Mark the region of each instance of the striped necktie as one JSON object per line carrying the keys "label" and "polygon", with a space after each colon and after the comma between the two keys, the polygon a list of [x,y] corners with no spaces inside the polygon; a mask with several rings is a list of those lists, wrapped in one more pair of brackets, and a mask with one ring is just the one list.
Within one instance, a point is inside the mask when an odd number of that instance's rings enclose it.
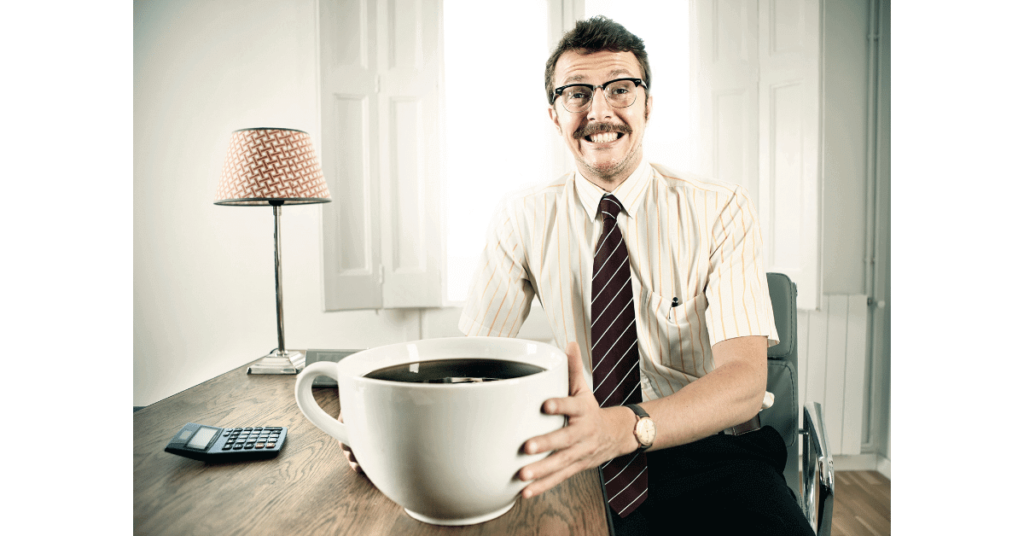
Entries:
{"label": "striped necktie", "polygon": [[[641,402],[639,358],[628,252],[622,236],[616,224],[616,218],[621,209],[619,200],[607,193],[601,200],[599,210],[603,220],[603,230],[594,258],[591,313],[592,321],[592,348],[594,395],[602,408]],[[647,496],[647,462],[644,452],[638,451],[611,460],[601,467],[610,506],[623,519],[640,505]]]}

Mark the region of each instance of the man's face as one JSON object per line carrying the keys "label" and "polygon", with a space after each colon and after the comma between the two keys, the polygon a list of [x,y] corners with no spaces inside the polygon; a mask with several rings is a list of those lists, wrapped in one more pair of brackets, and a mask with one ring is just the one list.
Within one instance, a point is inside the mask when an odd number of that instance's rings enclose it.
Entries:
{"label": "man's face", "polygon": [[[653,102],[643,87],[636,87],[636,101],[627,108],[616,108],[610,104],[602,90],[595,90],[590,109],[584,112],[571,113],[563,106],[562,97],[558,97],[553,106],[549,107],[549,115],[573,154],[579,169],[588,180],[609,191],[626,179],[638,166],[642,158],[642,141],[646,124]],[[569,50],[560,56],[555,66],[553,78],[554,88],[579,82],[596,86],[618,78],[642,78],[639,62],[631,52],[602,51],[584,55]]]}

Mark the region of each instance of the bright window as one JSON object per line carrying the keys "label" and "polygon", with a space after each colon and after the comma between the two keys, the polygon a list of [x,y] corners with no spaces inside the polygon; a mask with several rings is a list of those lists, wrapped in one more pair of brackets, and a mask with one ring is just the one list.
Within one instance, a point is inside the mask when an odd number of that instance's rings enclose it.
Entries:
{"label": "bright window", "polygon": [[553,180],[551,165],[553,127],[548,117],[543,84],[544,65],[547,59],[547,8],[544,0],[509,3],[472,0],[445,0],[444,18],[447,154],[446,162],[447,230],[447,302],[463,302],[484,247],[486,230],[503,196],[519,189]]}

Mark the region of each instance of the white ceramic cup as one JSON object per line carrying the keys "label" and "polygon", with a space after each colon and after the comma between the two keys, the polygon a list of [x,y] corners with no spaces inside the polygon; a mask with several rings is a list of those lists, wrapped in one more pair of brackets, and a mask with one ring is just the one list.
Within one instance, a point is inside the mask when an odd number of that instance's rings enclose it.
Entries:
{"label": "white ceramic cup", "polygon": [[[313,424],[350,447],[366,475],[383,494],[401,506],[416,520],[438,525],[467,525],[494,519],[510,510],[525,484],[515,476],[522,467],[548,454],[524,455],[521,448],[527,439],[557,430],[565,424],[564,416],[542,414],[541,407],[546,399],[568,396],[568,374],[566,353],[553,346],[528,340],[490,337],[461,337],[418,341],[375,348],[347,356],[339,362],[314,362],[298,375],[295,392],[299,408]],[[386,367],[452,358],[486,358],[527,363],[545,370],[528,376],[481,383],[459,384],[400,382],[366,378],[366,374]],[[312,381],[321,374],[336,379],[344,424],[322,410],[312,396]]]}

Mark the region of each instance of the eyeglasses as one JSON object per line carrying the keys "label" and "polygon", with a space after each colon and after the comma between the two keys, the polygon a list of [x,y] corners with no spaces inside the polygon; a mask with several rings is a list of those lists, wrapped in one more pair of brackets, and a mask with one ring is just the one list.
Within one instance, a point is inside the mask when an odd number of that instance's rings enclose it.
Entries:
{"label": "eyeglasses", "polygon": [[589,84],[569,84],[555,89],[551,104],[560,97],[564,107],[570,112],[577,113],[588,111],[592,104],[595,89],[603,89],[605,97],[611,106],[618,108],[625,108],[630,106],[635,102],[637,94],[637,87],[648,87],[641,78],[619,78],[597,86]]}

